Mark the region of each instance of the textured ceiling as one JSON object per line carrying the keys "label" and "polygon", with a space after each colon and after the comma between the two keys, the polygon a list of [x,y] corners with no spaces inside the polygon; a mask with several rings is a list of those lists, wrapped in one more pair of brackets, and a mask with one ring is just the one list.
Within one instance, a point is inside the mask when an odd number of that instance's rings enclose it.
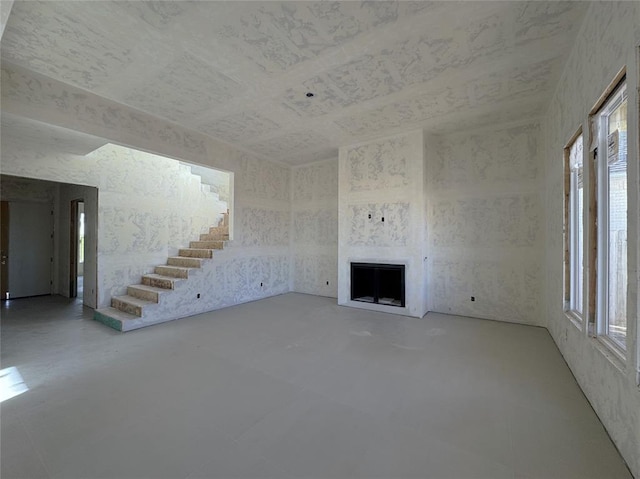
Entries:
{"label": "textured ceiling", "polygon": [[[15,1],[2,38],[2,59],[177,123],[248,150],[266,158],[296,164],[329,157],[342,145],[407,129],[422,128],[430,132],[448,132],[460,127],[470,128],[491,121],[509,121],[539,116],[548,102],[587,6],[581,2],[407,2],[364,1],[360,2],[141,2],[97,2]],[[316,93],[314,99],[304,96],[309,91]]]}

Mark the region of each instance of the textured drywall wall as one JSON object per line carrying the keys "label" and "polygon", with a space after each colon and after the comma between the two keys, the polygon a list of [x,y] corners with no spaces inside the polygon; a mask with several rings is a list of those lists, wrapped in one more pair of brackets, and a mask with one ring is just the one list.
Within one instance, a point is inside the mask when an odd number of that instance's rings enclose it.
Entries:
{"label": "textured drywall wall", "polygon": [[298,292],[333,297],[337,297],[338,211],[338,158],[292,168],[292,290]]}
{"label": "textured drywall wall", "polygon": [[[203,283],[199,291],[202,301],[188,310],[198,312],[282,293],[289,291],[290,195],[290,168],[254,158],[208,137],[62,83],[13,66],[3,65],[3,110],[17,116],[45,122],[158,154],[234,172],[234,237],[216,265],[220,280]],[[129,162],[110,157],[86,157],[43,151],[23,140],[3,134],[3,173],[20,176],[99,187],[98,307],[106,306],[112,294],[122,294],[128,284],[139,282],[141,274],[151,271],[154,265],[165,263],[168,255],[185,246],[199,228],[192,229],[190,197],[180,197],[174,188],[179,170],[167,175],[160,173],[156,161],[146,157],[140,163],[144,178],[133,178]],[[182,200],[190,207],[181,209],[170,205]],[[99,172],[102,167],[111,168],[109,175]],[[173,190],[176,196],[166,193],[165,189]],[[223,291],[226,297],[216,300]]]}
{"label": "textured drywall wall", "polygon": [[3,201],[31,201],[48,203],[53,208],[56,197],[57,197],[56,184],[50,182],[33,180],[11,176],[6,176],[4,170],[0,179],[0,199]]}
{"label": "textured drywall wall", "polygon": [[[232,169],[235,173],[234,232],[234,239],[225,251],[226,264],[218,266],[217,273],[223,273],[229,284],[220,286],[221,306],[226,306],[279,294],[290,291],[290,252],[290,168],[244,155]],[[232,299],[232,303],[225,297],[226,293]]]}
{"label": "textured drywall wall", "polygon": [[[592,405],[635,476],[640,478],[640,390],[637,385],[638,349],[638,249],[640,245],[638,234],[638,213],[640,209],[638,201],[639,176],[638,165],[638,115],[637,106],[638,65],[637,48],[640,43],[640,4],[634,2],[606,3],[591,4],[544,121],[546,208],[546,317],[551,334]],[[628,246],[628,276],[629,280],[627,358],[622,366],[609,360],[596,339],[589,338],[584,328],[578,328],[563,313],[563,148],[579,127],[583,127],[586,145],[589,130],[587,120],[590,110],[621,68],[626,65],[627,71],[629,116],[628,121],[628,182]],[[590,167],[589,162],[585,160],[585,167]]]}
{"label": "textured drywall wall", "polygon": [[[422,131],[414,131],[341,148],[339,154],[339,167],[338,300],[339,304],[389,311],[421,318],[426,312],[424,220],[424,151]],[[350,266],[351,262],[363,262],[405,264],[405,308],[354,302],[350,299]]]}
{"label": "textured drywall wall", "polygon": [[[189,241],[198,239],[198,234],[205,232],[219,217],[215,195],[202,188],[198,177],[191,174],[189,168],[174,160],[113,145],[108,145],[84,157],[65,155],[52,157],[45,152],[30,151],[25,145],[16,145],[7,137],[3,150],[3,171],[10,171],[11,174],[63,182],[72,176],[77,184],[99,187],[97,200],[98,244],[97,256],[98,266],[97,304],[101,307],[109,304],[112,296],[125,293],[127,285],[139,282],[142,274],[152,271],[155,265],[165,263],[168,256],[176,254],[179,248],[187,246]],[[68,239],[62,231],[64,224],[68,224],[68,204],[70,200],[84,198],[91,190],[87,188],[64,185],[60,189],[60,213],[59,252],[68,255]],[[58,276],[58,293],[68,296],[68,268],[60,264]],[[97,289],[90,281],[86,290]],[[88,202],[90,209],[96,208],[93,200]]]}
{"label": "textured drywall wall", "polygon": [[195,165],[188,165],[191,167],[192,173],[201,177],[201,181],[202,183],[210,186],[211,190],[219,195],[220,200],[229,203],[230,201],[230,174],[227,172],[199,166]]}
{"label": "textured drywall wall", "polygon": [[425,147],[428,152],[426,175],[430,308],[437,312],[531,324],[541,324],[541,290],[543,230],[541,186],[542,166],[539,149],[540,129],[538,123],[525,123],[517,126],[494,127],[427,139]]}

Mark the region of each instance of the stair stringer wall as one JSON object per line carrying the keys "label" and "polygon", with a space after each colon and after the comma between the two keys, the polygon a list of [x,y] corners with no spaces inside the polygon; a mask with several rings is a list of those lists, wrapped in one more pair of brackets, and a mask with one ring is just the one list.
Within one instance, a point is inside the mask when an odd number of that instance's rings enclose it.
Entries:
{"label": "stair stringer wall", "polygon": [[144,306],[142,317],[126,321],[122,330],[127,331],[186,317],[288,292],[288,259],[280,255],[266,256],[246,256],[242,249],[226,246],[229,249],[214,251],[214,257],[203,261],[201,267],[190,269],[188,278],[176,282],[173,290],[160,293],[158,304]]}
{"label": "stair stringer wall", "polygon": [[100,218],[98,264],[104,279],[98,293],[98,306],[103,307],[109,305],[112,297],[125,294],[128,285],[138,283],[142,275],[153,271],[156,265],[165,264],[168,256],[173,256],[212,225],[217,224],[221,213],[226,210],[226,203],[219,201],[217,194],[201,184],[199,176],[192,174],[190,168],[172,159],[109,144],[88,155],[86,159],[95,161],[105,172],[104,188],[99,189],[99,214]]}

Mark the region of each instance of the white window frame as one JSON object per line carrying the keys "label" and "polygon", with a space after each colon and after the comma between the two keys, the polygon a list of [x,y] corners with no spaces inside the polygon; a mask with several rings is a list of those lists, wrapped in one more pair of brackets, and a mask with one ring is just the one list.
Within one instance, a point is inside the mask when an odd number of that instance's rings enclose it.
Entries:
{"label": "white window frame", "polygon": [[597,293],[596,320],[597,338],[622,361],[626,360],[627,348],[610,337],[608,330],[609,324],[608,310],[609,306],[609,177],[607,153],[608,117],[627,97],[627,83],[625,75],[617,83],[611,93],[595,114],[598,123],[597,156],[596,167],[597,183],[596,194],[598,206],[597,211]]}
{"label": "white window frame", "polygon": [[[580,127],[564,148],[565,174],[565,270],[565,312],[570,319],[576,322],[578,327],[582,326],[585,308],[585,240],[585,191],[586,187],[584,161],[584,135]],[[582,156],[583,184],[582,188],[583,214],[579,217],[578,212],[579,189],[578,184],[578,172],[571,163],[571,150],[578,141],[582,142]],[[578,261],[579,241],[580,222],[582,222],[583,229],[582,240],[582,251],[583,265],[582,272]],[[582,277],[582,291],[579,290],[580,280]],[[583,298],[581,302],[576,302],[579,297]]]}

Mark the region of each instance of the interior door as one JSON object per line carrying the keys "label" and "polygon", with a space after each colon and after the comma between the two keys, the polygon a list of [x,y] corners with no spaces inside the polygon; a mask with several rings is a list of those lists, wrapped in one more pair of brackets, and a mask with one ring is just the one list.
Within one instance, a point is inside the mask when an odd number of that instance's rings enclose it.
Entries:
{"label": "interior door", "polygon": [[9,242],[8,281],[10,298],[16,298],[51,294],[53,243],[53,217],[50,205],[45,203],[29,202],[9,202]]}
{"label": "interior door", "polygon": [[0,298],[4,300],[7,298],[8,284],[8,254],[9,232],[9,203],[6,201],[2,201],[0,209]]}

